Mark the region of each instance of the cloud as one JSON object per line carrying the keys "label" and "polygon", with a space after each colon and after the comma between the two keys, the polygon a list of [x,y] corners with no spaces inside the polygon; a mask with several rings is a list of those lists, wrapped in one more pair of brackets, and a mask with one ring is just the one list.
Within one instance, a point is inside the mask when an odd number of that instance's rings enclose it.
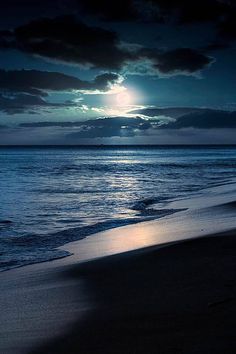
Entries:
{"label": "cloud", "polygon": [[94,91],[96,90],[104,92],[109,90],[114,85],[122,82],[123,78],[119,75],[114,73],[106,73],[96,76],[94,80],[90,81],[84,81],[72,76],[66,75],[62,73],[34,70],[16,70],[10,71],[4,70],[0,70],[0,91],[7,92],[19,92],[42,96],[47,96],[47,91]]}
{"label": "cloud", "polygon": [[196,2],[185,0],[126,0],[125,6],[123,2],[116,0],[112,2],[108,0],[103,0],[99,1],[93,0],[76,0],[80,11],[90,15],[94,15],[105,21],[112,21],[110,22],[119,21],[141,21],[139,20],[147,21],[147,20],[159,22],[168,22],[171,20],[178,23],[211,22],[219,21],[223,16],[231,12],[234,5],[232,1],[222,0],[199,0]]}
{"label": "cloud", "polygon": [[214,60],[213,58],[207,56],[196,50],[189,48],[177,48],[177,49],[160,53],[155,56],[155,54],[150,53],[149,57],[154,60],[154,67],[157,68],[160,73],[167,74],[181,73],[192,74],[197,72],[210,65]]}
{"label": "cloud", "polygon": [[118,117],[104,117],[82,121],[52,121],[28,122],[19,124],[20,127],[35,128],[51,127],[72,128],[80,128],[75,134],[86,137],[109,136],[122,136],[124,133],[132,135],[139,135],[141,131],[146,131],[152,129],[166,129],[170,130],[175,129],[181,129],[192,128],[201,129],[236,128],[236,111],[231,112],[212,109],[189,107],[175,107],[171,108],[148,108],[140,110],[132,111],[132,116]]}
{"label": "cloud", "polygon": [[[210,24],[216,29],[216,37],[211,40],[218,43],[219,36],[221,41],[220,49],[224,49],[224,41],[228,43],[236,38],[236,3],[231,0],[200,0],[196,1],[182,0],[126,0],[125,4],[121,1],[99,0],[56,0],[51,2],[44,0],[21,0],[8,0],[1,9],[3,18],[9,18],[17,24],[21,18],[25,24],[16,28],[12,31],[0,31],[0,47],[3,49],[16,48],[22,51],[54,60],[105,69],[114,70],[119,70],[127,60],[135,60],[131,53],[118,48],[119,38],[114,31],[87,25],[77,19],[88,19],[89,23],[96,18],[96,23],[107,22],[125,21],[129,23],[133,22],[142,23],[165,23],[171,29],[172,25],[201,24],[205,23]],[[12,16],[12,8],[18,16]],[[219,49],[213,46],[208,50],[217,50]],[[27,19],[36,19],[28,24]],[[38,19],[38,15],[48,17]],[[103,55],[106,51],[107,60]],[[64,16],[65,12],[70,15]]]}
{"label": "cloud", "polygon": [[34,18],[39,16],[39,14],[42,16],[54,16],[55,14],[59,14],[64,12],[66,8],[65,5],[71,3],[72,5],[73,0],[54,0],[50,1],[46,0],[8,0],[1,4],[1,16],[4,21],[6,19],[10,24],[13,20],[14,23],[18,21],[23,21],[21,20],[27,21],[28,18]]}
{"label": "cloud", "polygon": [[232,9],[232,2],[221,0],[200,0],[193,2],[186,0],[151,0],[152,3],[157,6],[163,18],[167,20],[171,17],[176,19],[180,23],[208,22],[214,22],[218,20]]}
{"label": "cloud", "polygon": [[[182,131],[182,134],[188,134],[189,129],[225,129],[236,128],[236,112],[221,111],[210,109],[184,108],[168,108],[166,109],[153,109],[153,112],[146,110],[146,116],[120,117],[110,117],[93,119],[84,121],[64,122],[56,122],[48,121],[23,123],[18,126],[24,128],[52,128],[54,127],[66,129],[73,129],[72,132],[67,133],[67,138],[73,140],[81,138],[86,139],[90,138],[125,137],[131,137],[143,135],[152,136],[158,134],[157,131],[167,130],[171,136],[171,131]],[[169,116],[176,117],[171,119],[164,119],[163,115]],[[162,113],[162,115],[153,115],[155,114]]]}
{"label": "cloud", "polygon": [[87,81],[81,80],[75,77],[56,72],[52,72],[33,70],[14,70],[12,71],[0,70],[0,110],[1,110],[9,114],[22,113],[33,107],[40,107],[61,108],[70,107],[76,104],[75,102],[53,103],[46,100],[48,92],[52,91],[56,92],[75,91],[90,93],[106,93],[115,86],[120,84],[123,80],[123,76],[113,73],[105,73],[97,76],[91,81]]}
{"label": "cloud", "polygon": [[38,19],[22,26],[18,27],[13,31],[14,35],[14,40],[8,40],[3,35],[1,39],[5,38],[5,45],[28,53],[67,63],[72,63],[92,67],[104,69],[119,69],[125,60],[132,58],[132,54],[118,47],[119,39],[115,32],[98,27],[89,26],[78,20],[73,16],[61,16],[53,19],[47,18]]}
{"label": "cloud", "polygon": [[[236,129],[236,112],[219,111],[207,109],[203,109],[192,113],[181,116],[174,121],[172,120],[166,121],[164,125],[157,117],[148,119],[139,117],[133,118],[124,117],[102,118],[78,123],[73,126],[81,128],[77,131],[66,134],[66,139],[73,141],[80,139],[91,139],[100,138],[119,137],[123,138],[132,137],[147,136],[151,137],[160,136],[164,134],[169,137],[169,142],[173,136],[180,141],[181,137],[185,140],[191,143],[191,137],[195,137],[196,143],[206,136],[214,136],[208,131],[212,131],[216,132],[222,130],[222,134],[216,133],[215,134],[224,141],[224,130]],[[71,128],[73,125],[71,122]],[[214,142],[214,139],[210,141]]]}
{"label": "cloud", "polygon": [[79,9],[86,13],[91,15],[95,15],[106,21],[133,21],[139,19],[141,15],[140,7],[137,6],[134,1],[126,0],[125,4],[121,1],[116,1],[102,0],[98,1],[94,0],[77,0],[77,2]]}
{"label": "cloud", "polygon": [[[235,143],[236,119],[236,112],[232,112],[209,109],[199,109],[193,108],[192,114],[190,112],[191,108],[170,108],[162,109],[162,113],[166,110],[165,114],[173,115],[177,118],[167,119],[164,123],[163,116],[154,116],[154,112],[150,112],[150,117],[146,116],[122,117],[102,118],[92,119],[84,121],[46,121],[22,123],[13,128],[3,127],[1,137],[6,144],[14,138],[16,142],[23,143],[28,139],[30,144],[34,143],[59,144],[93,144],[106,143],[110,144],[121,143],[125,144],[129,143],[146,144],[188,144]],[[158,112],[158,108],[156,108],[156,113]]]}
{"label": "cloud", "polygon": [[132,110],[133,115],[134,114],[140,114],[144,115],[148,117],[164,116],[168,117],[175,118],[175,119],[193,112],[200,112],[205,109],[203,108],[189,107],[169,107],[165,108],[151,107],[146,107],[148,108],[144,108],[136,110]]}
{"label": "cloud", "polygon": [[126,0],[125,2],[117,0],[109,1],[111,0],[55,0],[51,1],[43,0],[13,0],[7,0],[1,10],[4,17],[12,17],[12,9],[16,10],[19,17],[24,18],[33,18],[37,17],[39,13],[43,16],[51,16],[66,13],[71,13],[81,15],[87,15],[94,16],[104,21],[108,21],[112,22],[119,21],[125,21],[129,22],[136,21],[157,21],[159,22],[168,21],[173,18],[182,23],[202,22],[215,21],[231,12],[235,5],[233,1],[227,0],[200,0],[193,2],[186,0]]}
{"label": "cloud", "polygon": [[27,145],[25,144],[34,145],[46,145],[57,144],[62,145],[87,144],[93,144],[97,145],[102,144],[120,144],[124,145],[131,144],[161,144],[159,145],[168,144],[228,144],[235,144],[235,139],[236,129],[197,129],[193,128],[173,129],[148,129],[143,131],[139,130],[137,135],[128,134],[99,137],[85,137],[81,134],[72,133],[72,128],[57,127],[33,128],[18,127],[16,128],[6,128],[0,129],[0,139],[1,145]]}
{"label": "cloud", "polygon": [[0,43],[2,49],[11,48],[19,49],[18,50],[54,60],[60,61],[69,64],[71,63],[88,67],[110,70],[125,71],[128,73],[140,73],[140,64],[145,66],[142,73],[155,75],[162,74],[176,75],[181,74],[193,74],[203,69],[213,62],[213,59],[201,52],[190,48],[179,48],[169,51],[164,51],[147,48],[128,43],[121,42],[118,36],[115,32],[98,27],[88,26],[72,16],[65,16],[52,19],[47,18],[36,20],[17,28],[13,31],[14,39],[2,35],[2,39]]}
{"label": "cloud", "polygon": [[77,0],[79,11],[89,15],[95,16],[104,21],[117,22],[115,21],[142,22],[155,22],[168,25],[173,24],[178,25],[198,24],[200,25],[204,23],[211,24],[216,30],[216,37],[206,50],[213,50],[226,49],[231,41],[236,39],[236,2],[229,0],[200,0],[196,1],[182,0],[127,0],[124,7],[123,2],[104,0],[100,1],[92,0]]}
{"label": "cloud", "polygon": [[100,118],[77,122],[35,122],[23,123],[19,124],[19,127],[24,128],[32,128],[36,129],[45,128],[61,128],[65,129],[69,128],[74,129],[69,134],[68,132],[66,136],[68,140],[72,139],[73,140],[79,138],[87,139],[88,138],[99,138],[119,136],[122,137],[130,137],[142,134],[149,129],[159,123],[156,120],[150,121],[140,117],[113,117],[111,118]]}
{"label": "cloud", "polygon": [[44,108],[67,108],[75,105],[74,104],[74,103],[68,101],[64,103],[52,103],[48,102],[41,97],[39,96],[20,93],[21,94],[6,95],[8,96],[2,95],[0,93],[0,111],[1,111],[10,115],[26,113],[34,114],[37,112],[33,109],[39,108],[41,109]]}
{"label": "cloud", "polygon": [[87,124],[83,122],[79,122],[73,121],[71,122],[65,121],[58,122],[54,121],[43,121],[41,122],[31,122],[21,123],[20,122],[19,127],[33,128],[52,127],[60,127],[64,128],[71,127],[80,127],[84,125],[82,124]]}
{"label": "cloud", "polygon": [[166,123],[158,126],[158,128],[165,129],[181,129],[190,128],[201,129],[236,128],[236,111],[228,111],[212,109],[205,108],[187,107],[181,107],[159,108],[153,107],[155,108],[148,108],[137,110],[133,110],[132,113],[135,114],[145,115],[146,119],[160,116],[160,115],[173,118],[173,120],[166,121]]}
{"label": "cloud", "polygon": [[69,134],[73,137],[79,137],[88,138],[120,136],[132,136],[137,135],[139,131],[143,131],[148,129],[152,126],[150,122],[140,117],[128,118],[130,117],[114,117],[110,118],[101,118],[78,122],[44,122],[26,123],[22,123],[19,125],[20,127],[35,128],[49,127],[76,128],[81,128],[74,133]]}
{"label": "cloud", "polygon": [[178,118],[175,122],[171,122],[163,128],[172,129],[177,129],[190,128],[203,129],[236,128],[236,111],[232,112],[224,111],[210,110],[206,110],[190,113]]}
{"label": "cloud", "polygon": [[216,28],[216,37],[211,46],[207,49],[212,50],[227,49],[230,42],[236,40],[236,5],[235,1],[227,0],[201,0],[193,2],[186,0],[151,0],[153,4],[154,4],[159,8],[160,14],[166,21],[173,20],[178,24],[183,25],[195,23],[210,23]]}
{"label": "cloud", "polygon": [[104,74],[97,75],[94,80],[88,83],[88,85],[87,89],[80,89],[81,92],[85,92],[89,93],[89,91],[92,93],[99,93],[106,92],[110,90],[114,89],[114,87],[118,87],[124,81],[124,77],[121,75],[114,73],[102,73]]}

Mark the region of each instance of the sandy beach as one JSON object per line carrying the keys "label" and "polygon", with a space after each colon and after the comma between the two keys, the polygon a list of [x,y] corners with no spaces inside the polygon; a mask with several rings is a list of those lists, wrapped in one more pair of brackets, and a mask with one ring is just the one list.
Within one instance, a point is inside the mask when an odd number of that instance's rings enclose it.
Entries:
{"label": "sandy beach", "polygon": [[235,332],[236,318],[235,260],[236,232],[231,235],[224,235],[220,237],[210,237],[192,241],[188,241],[157,250],[153,248],[122,255],[110,257],[73,268],[68,273],[68,277],[85,280],[90,300],[95,306],[88,316],[74,324],[69,331],[48,345],[41,347],[32,353],[160,353],[197,353],[201,354],[220,353],[234,354],[236,350]]}
{"label": "sandy beach", "polygon": [[193,354],[236,353],[236,344],[234,336],[235,322],[235,260],[236,233],[235,184],[209,189],[209,197],[198,196],[191,201],[181,200],[178,205],[187,206],[187,210],[159,220],[110,230],[64,246],[73,255],[60,260],[32,265],[0,273],[0,305],[1,309],[0,344],[0,352],[5,354],[52,353],[179,353]]}
{"label": "sandy beach", "polygon": [[236,67],[236,0],[12,0],[0,1],[0,287],[0,354],[236,354]]}

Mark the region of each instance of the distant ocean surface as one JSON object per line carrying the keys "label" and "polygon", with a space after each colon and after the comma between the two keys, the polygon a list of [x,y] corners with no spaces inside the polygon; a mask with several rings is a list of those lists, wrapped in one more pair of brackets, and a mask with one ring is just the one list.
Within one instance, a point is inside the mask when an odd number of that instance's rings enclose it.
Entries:
{"label": "distant ocean surface", "polygon": [[83,238],[96,232],[119,226],[162,217],[178,211],[167,208],[169,202],[178,199],[191,196],[208,187],[226,183],[236,177],[236,147],[102,147],[94,147],[6,148],[0,147],[0,271],[23,265],[62,257],[67,255],[64,251],[55,249],[60,245]]}

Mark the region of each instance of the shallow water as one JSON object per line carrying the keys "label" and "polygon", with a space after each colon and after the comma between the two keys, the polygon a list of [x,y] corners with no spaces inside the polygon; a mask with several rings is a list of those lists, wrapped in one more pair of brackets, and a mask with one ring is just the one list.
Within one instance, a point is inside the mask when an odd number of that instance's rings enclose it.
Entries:
{"label": "shallow water", "polygon": [[71,241],[77,240],[99,231],[140,221],[163,217],[178,211],[169,207],[169,202],[194,195],[208,187],[229,182],[236,174],[236,147],[142,147],[84,148],[72,147],[54,148],[0,148],[0,193],[1,197],[0,212],[0,244],[1,270],[7,269],[29,263],[47,260],[59,257],[66,256],[66,252],[54,248]]}

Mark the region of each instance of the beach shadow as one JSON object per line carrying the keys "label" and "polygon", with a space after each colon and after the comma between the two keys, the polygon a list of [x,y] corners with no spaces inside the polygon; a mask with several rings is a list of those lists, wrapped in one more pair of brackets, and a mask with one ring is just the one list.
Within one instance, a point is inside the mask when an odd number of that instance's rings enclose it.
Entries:
{"label": "beach shadow", "polygon": [[79,321],[66,334],[35,350],[31,354],[91,354],[168,354],[172,353],[191,354],[232,354],[236,352],[236,345],[234,337],[236,308],[235,297],[235,258],[236,236],[217,236],[188,241],[157,250],[155,247],[105,258],[97,261],[93,261],[73,267],[66,276],[85,280],[87,286],[88,298],[95,307],[84,320]]}

